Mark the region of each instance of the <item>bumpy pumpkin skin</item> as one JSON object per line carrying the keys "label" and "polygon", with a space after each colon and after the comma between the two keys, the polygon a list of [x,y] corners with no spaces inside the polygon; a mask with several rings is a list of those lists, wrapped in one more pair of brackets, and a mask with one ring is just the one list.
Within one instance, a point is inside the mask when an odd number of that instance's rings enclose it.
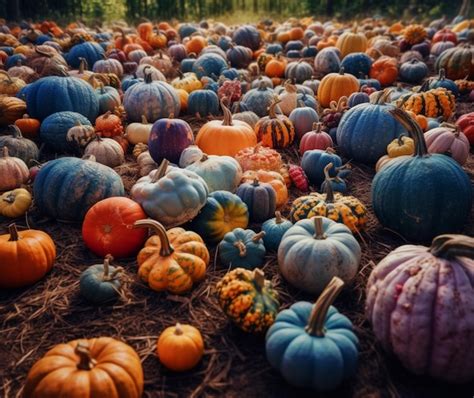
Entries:
{"label": "bumpy pumpkin skin", "polygon": [[282,159],[280,154],[276,150],[262,146],[260,142],[254,147],[245,148],[239,151],[235,156],[236,159],[241,165],[243,172],[250,170],[266,170],[279,172],[282,165]]}
{"label": "bumpy pumpkin skin", "polygon": [[252,230],[244,230],[241,228],[237,228],[226,234],[218,247],[220,259],[224,266],[229,266],[232,268],[243,267],[248,269],[252,269],[263,264],[264,257],[266,252],[262,238],[264,234],[262,233],[257,234]]}
{"label": "bumpy pumpkin skin", "polygon": [[228,317],[243,331],[257,334],[264,333],[273,324],[279,308],[278,293],[274,290],[271,282],[264,279],[263,272],[257,269],[253,272],[243,268],[236,268],[225,275],[218,283],[216,287],[219,303],[221,307]]}

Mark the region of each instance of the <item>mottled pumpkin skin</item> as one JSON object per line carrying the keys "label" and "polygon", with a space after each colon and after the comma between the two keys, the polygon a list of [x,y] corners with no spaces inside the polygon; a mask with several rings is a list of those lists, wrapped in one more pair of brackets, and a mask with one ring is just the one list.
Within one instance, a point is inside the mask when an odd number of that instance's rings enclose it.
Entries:
{"label": "mottled pumpkin skin", "polygon": [[[375,336],[385,349],[395,355],[407,369],[418,375],[429,375],[449,382],[462,383],[470,381],[474,376],[474,367],[466,366],[474,357],[474,347],[471,337],[474,333],[474,274],[474,260],[466,257],[455,257],[450,260],[433,256],[425,246],[404,245],[389,253],[373,270],[369,278],[367,286],[366,315],[372,325]],[[455,215],[457,210],[452,210],[450,214]]]}
{"label": "mottled pumpkin skin", "polygon": [[49,162],[42,166],[34,182],[34,196],[36,205],[42,213],[53,218],[64,221],[81,221],[90,207],[101,200],[113,196],[124,196],[124,187],[120,176],[113,170],[108,167],[92,161],[68,157],[63,157]]}
{"label": "mottled pumpkin skin", "polygon": [[256,222],[262,222],[272,217],[276,209],[276,193],[273,187],[267,183],[260,183],[256,184],[252,183],[244,183],[239,186],[236,193],[243,201],[247,205],[249,212],[250,220]]}
{"label": "mottled pumpkin skin", "polygon": [[261,118],[254,127],[259,143],[261,141],[263,145],[272,148],[284,148],[288,146],[293,142],[295,135],[295,130],[292,121],[287,117],[283,115],[276,115],[276,117],[268,116]]}
{"label": "mottled pumpkin skin", "polygon": [[305,62],[292,62],[286,65],[285,72],[285,76],[287,79],[291,79],[296,83],[302,84],[306,80],[310,79],[314,72],[312,66]]}
{"label": "mottled pumpkin skin", "polygon": [[352,324],[347,317],[339,313],[335,307],[330,306],[325,321],[325,335],[321,337],[309,335],[305,330],[313,308],[312,303],[300,301],[294,304],[288,309],[281,311],[277,316],[275,322],[266,333],[266,356],[272,367],[279,370],[286,381],[295,386],[310,388],[320,391],[331,391],[356,373],[358,356],[358,339],[354,333]]}
{"label": "mottled pumpkin skin", "polygon": [[274,98],[274,93],[273,89],[268,87],[263,86],[258,88],[249,90],[242,98],[241,103],[249,110],[255,113],[260,117],[268,116],[268,109],[272,102]]}
{"label": "mottled pumpkin skin", "polygon": [[312,107],[306,106],[296,108],[290,113],[289,118],[292,122],[295,130],[296,138],[301,139],[304,134],[312,130],[313,123],[319,122],[319,118],[318,113]]}
{"label": "mottled pumpkin skin", "polygon": [[456,104],[454,95],[449,91],[444,88],[438,88],[427,91],[413,94],[407,98],[402,98],[397,104],[401,104],[406,111],[410,111],[417,115],[421,114],[427,117],[431,117],[436,118],[442,116],[444,120],[448,120],[455,110]]}
{"label": "mottled pumpkin skin", "polygon": [[[253,269],[263,264],[264,258],[266,251],[262,238],[258,238],[253,230],[247,229],[237,228],[227,233],[219,244],[218,248],[220,261],[221,260],[223,266],[233,268],[242,267],[248,269]],[[244,254],[235,243],[241,243],[245,246],[245,250]]]}
{"label": "mottled pumpkin skin", "polygon": [[219,303],[226,315],[243,331],[257,334],[264,333],[273,323],[279,310],[278,292],[273,287],[270,281],[265,281],[263,286],[259,286],[252,271],[242,268],[236,268],[225,275],[218,283],[216,287]]}
{"label": "mottled pumpkin skin", "polygon": [[325,48],[319,52],[316,56],[314,60],[314,65],[315,71],[325,75],[331,73],[335,73],[339,71],[341,64],[340,57],[340,53],[338,49],[334,47]]}
{"label": "mottled pumpkin skin", "polygon": [[263,236],[264,244],[266,249],[272,251],[277,251],[284,234],[289,229],[294,225],[290,221],[282,218],[278,222],[278,218],[273,218],[266,221],[262,224],[262,229],[265,233],[264,238]]}

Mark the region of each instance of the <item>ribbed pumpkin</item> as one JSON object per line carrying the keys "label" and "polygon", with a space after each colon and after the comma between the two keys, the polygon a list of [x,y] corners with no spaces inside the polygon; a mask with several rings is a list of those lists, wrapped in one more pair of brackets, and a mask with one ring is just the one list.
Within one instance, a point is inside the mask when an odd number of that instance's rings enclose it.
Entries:
{"label": "ribbed pumpkin", "polygon": [[5,145],[0,151],[0,192],[9,190],[14,189],[19,187],[23,184],[26,184],[29,178],[29,171],[27,165],[21,159],[14,157],[10,157],[8,148]]}
{"label": "ribbed pumpkin", "polygon": [[375,61],[371,66],[369,76],[374,79],[378,80],[382,86],[388,86],[394,83],[398,76],[398,67],[396,58],[386,56],[382,56]]}
{"label": "ribbed pumpkin", "polygon": [[275,218],[270,219],[266,221],[262,224],[262,231],[266,233],[263,238],[266,250],[277,251],[283,236],[293,224],[288,220],[283,218],[280,212],[276,210],[275,214]]}
{"label": "ribbed pumpkin", "polygon": [[251,183],[244,183],[239,186],[236,193],[248,207],[250,220],[254,222],[262,222],[272,217],[276,209],[276,193],[273,187],[267,183],[260,183],[257,178]]}
{"label": "ribbed pumpkin", "polygon": [[464,383],[473,379],[474,369],[466,365],[474,354],[474,349],[471,337],[474,332],[472,313],[474,306],[473,276],[471,270],[474,266],[474,238],[460,235],[442,235],[435,238],[430,247],[410,245],[401,246],[388,254],[373,270],[369,278],[367,286],[366,316],[371,323],[375,336],[385,350],[395,355],[406,368],[417,375],[426,375],[452,383]]}
{"label": "ribbed pumpkin", "polygon": [[191,290],[194,284],[204,279],[209,259],[209,253],[200,236],[193,232],[178,228],[173,228],[166,231],[162,224],[153,220],[142,220],[135,222],[135,227],[150,228],[157,234],[152,236],[146,241],[145,246],[139,253],[137,259],[139,268],[138,273],[140,279],[147,283],[152,290],[159,291],[168,291],[174,294],[183,294]]}
{"label": "ribbed pumpkin", "polygon": [[181,74],[181,75],[173,80],[172,80],[171,84],[174,88],[179,89],[183,89],[190,93],[194,91],[202,88],[202,82],[197,78],[196,74],[190,72]]}
{"label": "ribbed pumpkin", "polygon": [[332,101],[338,101],[342,97],[348,97],[353,93],[359,91],[359,82],[355,77],[349,74],[345,74],[342,67],[338,73],[330,73],[323,78],[318,88],[318,92],[317,96],[319,102],[322,107],[328,107]]}
{"label": "ribbed pumpkin", "polygon": [[261,182],[270,184],[275,191],[276,197],[276,207],[280,208],[286,205],[288,201],[288,190],[284,180],[282,176],[279,172],[263,170],[249,170],[242,174],[242,182],[252,183],[256,178]]}
{"label": "ribbed pumpkin", "polygon": [[113,139],[109,138],[102,138],[98,136],[90,142],[86,147],[84,151],[84,155],[87,156],[93,155],[97,162],[112,168],[119,166],[125,162],[125,157],[123,149],[119,143]]}
{"label": "ribbed pumpkin", "polygon": [[315,71],[325,75],[331,73],[335,73],[339,71],[341,66],[340,63],[340,52],[338,48],[333,47],[329,47],[321,50],[316,56],[314,60],[314,65]]}
{"label": "ribbed pumpkin", "polygon": [[255,146],[242,149],[235,155],[235,159],[239,162],[244,173],[249,170],[266,170],[279,172],[282,165],[282,159],[280,154],[274,149],[262,146],[262,143],[259,143]]}
{"label": "ribbed pumpkin", "polygon": [[81,58],[85,59],[90,66],[94,65],[98,61],[103,59],[105,53],[102,47],[98,43],[88,42],[78,44],[72,47],[66,57],[69,65],[73,68],[78,68],[80,63]]}
{"label": "ribbed pumpkin", "polygon": [[438,73],[442,68],[446,71],[446,75],[450,80],[462,79],[467,77],[471,80],[474,79],[474,64],[471,62],[474,55],[474,46],[467,44],[462,44],[462,45],[449,49],[440,54],[436,61],[435,67]]}
{"label": "ribbed pumpkin", "polygon": [[42,166],[34,181],[34,196],[36,205],[42,213],[57,220],[77,222],[82,221],[89,208],[102,199],[114,196],[124,196],[124,187],[120,176],[110,168],[93,161],[68,157],[64,157],[47,162]]}
{"label": "ribbed pumpkin", "polygon": [[[298,99],[298,107],[292,110],[289,117],[293,124],[295,129],[296,138],[301,139],[304,134],[312,130],[313,124],[319,122],[319,116],[315,109],[309,106],[306,106],[304,102]],[[303,96],[307,96],[304,93]]]}
{"label": "ribbed pumpkin", "polygon": [[471,145],[474,145],[474,114],[472,111],[471,113],[465,114],[459,117],[456,121],[456,125],[459,126],[468,139]]}
{"label": "ribbed pumpkin", "polygon": [[263,264],[265,254],[266,250],[262,239],[265,233],[264,232],[256,233],[252,230],[248,229],[237,228],[227,233],[226,233],[223,239],[218,246],[219,257],[223,266],[232,268],[243,267],[249,269],[253,269]]}
{"label": "ribbed pumpkin", "polygon": [[25,87],[25,83],[22,79],[15,77],[11,77],[10,74],[4,71],[0,71],[0,95],[14,96],[18,93],[21,88]]}
{"label": "ribbed pumpkin", "polygon": [[261,45],[261,37],[260,33],[254,26],[248,25],[243,25],[234,31],[232,38],[236,44],[244,46],[249,48],[253,51],[256,51]]}
{"label": "ribbed pumpkin", "polygon": [[285,78],[290,79],[295,83],[299,83],[300,84],[307,80],[311,78],[313,74],[313,68],[307,63],[301,60],[296,62],[292,62],[286,65],[285,72]]}
{"label": "ribbed pumpkin", "polygon": [[223,70],[227,68],[227,64],[225,60],[219,55],[211,53],[200,55],[194,63],[192,67],[192,72],[200,79],[205,76],[212,77],[212,75],[219,76]]}
{"label": "ribbed pumpkin", "polygon": [[303,135],[301,139],[299,148],[299,152],[303,155],[306,151],[316,149],[325,150],[328,148],[333,146],[333,142],[331,136],[323,130],[323,123],[313,123],[312,127],[312,131],[309,131]]}
{"label": "ribbed pumpkin", "polygon": [[442,116],[444,120],[447,120],[454,112],[456,104],[454,95],[449,91],[444,88],[439,88],[415,93],[406,98],[402,98],[396,103],[402,106],[405,110],[413,112],[416,115],[421,114],[427,117],[434,117],[434,118]]}
{"label": "ribbed pumpkin", "polygon": [[34,142],[28,139],[23,137],[21,132],[19,128],[15,125],[10,125],[8,129],[13,135],[4,135],[0,136],[0,147],[7,147],[9,151],[10,156],[16,157],[22,159],[27,165],[31,165],[32,161],[38,160],[39,153],[38,148]]}
{"label": "ribbed pumpkin", "polygon": [[266,116],[259,120],[255,126],[255,131],[258,141],[263,143],[261,144],[272,148],[284,148],[290,145],[293,141],[295,136],[295,132],[293,124],[289,118],[283,115],[276,115],[275,108],[280,101],[276,96],[269,108],[269,116]]}
{"label": "ribbed pumpkin", "polygon": [[364,33],[357,33],[357,25],[352,30],[344,33],[338,38],[336,43],[336,47],[340,50],[342,58],[351,53],[358,52],[365,52],[367,49],[367,39]]}
{"label": "ribbed pumpkin", "polygon": [[311,183],[315,185],[320,185],[326,178],[324,170],[326,166],[330,163],[334,164],[334,168],[329,169],[329,174],[331,177],[335,177],[337,173],[337,168],[342,167],[342,161],[333,148],[329,147],[325,151],[317,149],[305,151],[301,163],[301,167]]}
{"label": "ribbed pumpkin", "polygon": [[24,114],[21,118],[15,121],[15,126],[17,126],[25,137],[32,139],[36,138],[40,129],[41,122],[37,119],[31,118],[28,114]]}
{"label": "ribbed pumpkin", "polygon": [[121,99],[118,90],[114,88],[109,86],[105,86],[101,83],[96,90],[97,95],[99,100],[99,113],[102,114],[108,111],[112,111],[121,105]]}
{"label": "ribbed pumpkin", "polygon": [[404,112],[398,108],[390,111],[399,122],[403,124],[415,141],[416,151],[414,157],[400,157],[381,169],[375,176],[372,186],[372,199],[374,212],[382,225],[401,234],[408,239],[419,241],[424,241],[443,233],[450,233],[460,230],[467,220],[472,204],[472,189],[468,176],[454,160],[444,155],[434,154],[428,154],[423,134],[417,123]]}
{"label": "ribbed pumpkin", "polygon": [[257,268],[252,271],[242,268],[237,268],[227,273],[218,283],[216,287],[219,304],[224,312],[238,327],[244,331],[258,334],[263,333],[273,324],[279,308],[278,294],[270,281],[266,280],[263,271]]}
{"label": "ribbed pumpkin", "polygon": [[2,96],[0,99],[0,125],[4,126],[12,124],[17,120],[21,118],[26,111],[26,103],[21,99],[14,97]]}
{"label": "ribbed pumpkin", "polygon": [[460,128],[454,125],[443,123],[440,127],[429,130],[424,135],[427,147],[429,153],[436,153],[445,154],[452,157],[455,160],[461,165],[465,164],[469,155],[470,146],[467,137],[461,132]]}
{"label": "ribbed pumpkin", "polygon": [[270,106],[274,99],[274,93],[273,89],[268,87],[262,82],[258,88],[252,89],[245,93],[241,101],[242,105],[246,106],[247,110],[253,111],[255,113],[260,117],[268,116],[268,110]]}
{"label": "ribbed pumpkin", "polygon": [[217,94],[213,91],[209,89],[200,89],[194,91],[189,95],[188,100],[188,107],[187,109],[188,113],[198,118],[211,116],[211,115],[215,116],[219,114],[219,98]]}

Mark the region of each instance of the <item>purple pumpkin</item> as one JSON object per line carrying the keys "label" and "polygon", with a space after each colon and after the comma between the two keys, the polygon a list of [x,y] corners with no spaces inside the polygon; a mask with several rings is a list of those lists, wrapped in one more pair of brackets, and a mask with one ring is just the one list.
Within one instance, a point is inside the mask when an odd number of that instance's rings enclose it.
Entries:
{"label": "purple pumpkin", "polygon": [[178,62],[180,62],[187,57],[187,52],[186,47],[182,44],[174,44],[169,47],[168,50],[170,57]]}
{"label": "purple pumpkin", "polygon": [[232,67],[236,68],[243,69],[247,68],[252,61],[252,51],[247,47],[245,47],[240,45],[236,45],[229,48],[226,53],[227,58],[230,63]]}
{"label": "purple pumpkin", "polygon": [[415,374],[428,375],[450,382],[462,383],[471,380],[474,376],[474,367],[470,365],[474,359],[474,239],[466,236],[458,235],[441,235],[434,239],[430,248],[422,246],[409,245],[401,246],[387,255],[374,269],[369,278],[367,288],[366,315],[372,324],[374,334],[386,350],[395,354],[404,366]]}
{"label": "purple pumpkin", "polygon": [[194,138],[192,130],[188,123],[180,119],[166,118],[157,121],[153,124],[148,143],[149,151],[151,156],[156,163],[160,164],[163,159],[167,159],[172,163],[178,164],[182,151],[186,148],[194,143]]}

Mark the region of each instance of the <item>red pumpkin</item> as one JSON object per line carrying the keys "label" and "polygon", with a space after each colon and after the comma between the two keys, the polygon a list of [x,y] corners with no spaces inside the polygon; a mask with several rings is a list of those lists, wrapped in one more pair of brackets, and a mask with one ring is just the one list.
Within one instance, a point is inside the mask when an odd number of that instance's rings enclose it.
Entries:
{"label": "red pumpkin", "polygon": [[313,131],[310,131],[304,134],[300,142],[299,152],[302,156],[305,152],[309,150],[318,149],[325,150],[330,147],[333,147],[333,142],[331,136],[327,132],[323,131],[323,123],[313,123]]}
{"label": "red pumpkin", "polygon": [[310,191],[309,190],[309,184],[308,179],[304,171],[300,166],[294,165],[290,165],[289,168],[289,174],[292,181],[296,188],[304,192]]}
{"label": "red pumpkin", "polygon": [[470,112],[472,113],[465,114],[458,118],[456,122],[456,125],[460,127],[462,131],[468,139],[470,143],[470,145],[474,145],[474,112]]}
{"label": "red pumpkin", "polygon": [[445,28],[435,33],[432,40],[432,43],[447,41],[454,42],[452,43],[457,44],[457,35],[449,29]]}
{"label": "red pumpkin", "polygon": [[136,254],[143,246],[146,239],[146,230],[132,228],[135,221],[143,219],[147,217],[140,205],[132,200],[124,197],[111,197],[96,203],[86,214],[82,228],[83,239],[87,247],[97,255],[103,257],[109,254],[116,258],[130,257]]}

